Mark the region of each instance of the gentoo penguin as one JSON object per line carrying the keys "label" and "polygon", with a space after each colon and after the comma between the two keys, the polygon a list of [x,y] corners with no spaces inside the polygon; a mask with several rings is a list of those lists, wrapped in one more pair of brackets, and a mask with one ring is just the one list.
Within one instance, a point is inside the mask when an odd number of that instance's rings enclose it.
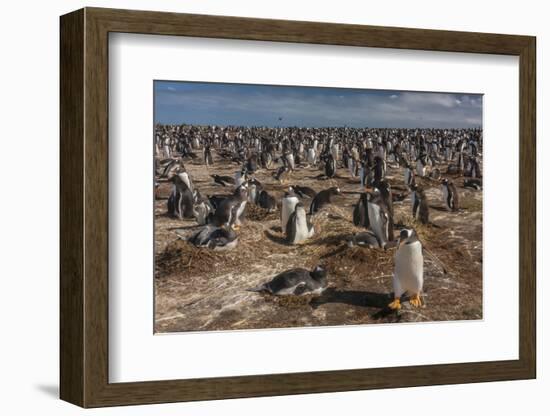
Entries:
{"label": "gentoo penguin", "polygon": [[214,208],[210,202],[207,198],[199,198],[195,203],[193,209],[194,215],[196,220],[199,225],[205,225],[207,222],[210,214],[214,212]]}
{"label": "gentoo penguin", "polygon": [[386,162],[380,156],[376,156],[374,159],[375,164],[374,167],[374,183],[376,187],[382,180],[384,180],[386,173]]}
{"label": "gentoo penguin", "polygon": [[203,156],[205,165],[208,166],[213,164],[213,159],[212,157],[210,144],[206,144],[203,149]]}
{"label": "gentoo penguin", "polygon": [[206,247],[215,250],[227,250],[235,248],[237,246],[238,240],[236,233],[231,229],[222,228],[210,225],[206,225],[200,230],[189,238],[189,242],[197,247]]}
{"label": "gentoo penguin", "polygon": [[414,171],[411,166],[407,164],[404,171],[404,181],[406,186],[410,189],[413,184],[415,184],[415,175]]}
{"label": "gentoo penguin", "polygon": [[194,188],[192,181],[190,177],[184,168],[183,170],[179,171],[177,174],[190,190],[193,192]]}
{"label": "gentoo penguin", "polygon": [[276,199],[272,196],[266,191],[265,190],[261,190],[258,196],[257,203],[257,205],[264,209],[265,209],[269,212],[274,212],[277,208],[277,204]]}
{"label": "gentoo penguin", "polygon": [[332,154],[328,154],[325,158],[325,166],[324,168],[325,176],[329,178],[333,178],[335,176],[336,170],[336,165],[335,160]]}
{"label": "gentoo penguin", "polygon": [[349,247],[357,246],[371,248],[383,248],[380,242],[374,233],[368,231],[366,232],[360,232],[352,236],[347,238],[347,243]]}
{"label": "gentoo penguin", "polygon": [[229,184],[235,184],[235,180],[233,177],[229,176],[222,176],[215,174],[210,176],[214,179],[214,182],[219,184],[225,187],[226,186]]}
{"label": "gentoo penguin", "polygon": [[263,151],[260,155],[260,162],[262,167],[266,169],[269,169],[271,166],[273,159],[271,152],[265,151]]}
{"label": "gentoo penguin", "polygon": [[391,214],[390,210],[385,201],[381,196],[379,191],[377,191],[368,195],[367,200],[368,201],[367,208],[369,223],[369,229],[372,230],[380,242],[382,247],[394,239],[393,232],[393,217]]}
{"label": "gentoo penguin", "polygon": [[429,207],[427,198],[423,188],[413,184],[411,197],[412,201],[412,214],[415,219],[419,221],[423,224],[429,224]]}
{"label": "gentoo penguin", "polygon": [[232,195],[222,200],[217,204],[216,209],[212,217],[212,223],[216,226],[223,226],[221,225],[230,226],[236,228],[240,226],[242,217],[247,201],[247,191],[246,187],[241,185],[236,189]]}
{"label": "gentoo penguin", "polygon": [[440,169],[436,168],[434,168],[430,173],[430,178],[437,181],[441,179],[441,173]]}
{"label": "gentoo penguin", "polygon": [[477,190],[481,190],[482,188],[482,181],[479,179],[471,178],[473,179],[465,179],[464,182],[464,186],[465,188],[469,188]]}
{"label": "gentoo penguin", "polygon": [[416,170],[416,174],[421,177],[425,177],[427,173],[427,158],[424,154],[417,159]]}
{"label": "gentoo penguin", "polygon": [[361,193],[359,200],[355,206],[353,212],[353,222],[355,226],[361,226],[369,229],[368,204],[368,193],[364,192],[365,193]]}
{"label": "gentoo penguin", "polygon": [[250,203],[257,204],[257,203],[259,196],[260,191],[258,190],[258,186],[254,183],[249,181],[248,188],[248,200]]}
{"label": "gentoo penguin", "polygon": [[314,148],[312,147],[308,149],[307,156],[307,161],[310,166],[314,166],[316,163],[316,153]]}
{"label": "gentoo penguin", "polygon": [[290,169],[288,166],[284,165],[280,167],[279,167],[275,174],[273,175],[275,179],[281,183],[283,183],[289,175]]}
{"label": "gentoo penguin", "polygon": [[167,210],[169,216],[176,217],[180,219],[187,218],[194,218],[193,207],[193,202],[194,200],[193,193],[179,175],[177,175],[172,177],[173,187],[167,202]]}
{"label": "gentoo penguin", "polygon": [[286,230],[286,239],[289,244],[300,244],[313,236],[314,232],[314,228],[307,218],[305,209],[303,203],[298,203],[287,221]]}
{"label": "gentoo penguin", "polygon": [[290,216],[294,211],[296,205],[300,202],[292,187],[290,187],[288,191],[287,191],[282,199],[281,208],[281,226],[282,232],[286,232],[287,223]]}
{"label": "gentoo penguin", "polygon": [[296,185],[292,185],[292,187],[296,194],[301,198],[306,198],[306,197],[310,198],[314,198],[316,194],[316,193],[312,188],[305,186]]}
{"label": "gentoo penguin", "polygon": [[391,187],[388,181],[384,180],[383,180],[378,184],[377,189],[379,190],[380,194],[386,205],[389,209],[389,211],[392,217],[394,216],[393,203],[393,196],[392,192]]}
{"label": "gentoo penguin", "polygon": [[327,272],[323,267],[317,266],[311,271],[301,268],[296,268],[285,271],[277,275],[270,281],[248,290],[254,292],[265,292],[270,294],[279,296],[288,295],[301,295],[312,294],[319,295],[327,288]]}
{"label": "gentoo penguin", "polygon": [[459,199],[457,190],[453,182],[445,178],[442,182],[441,188],[445,205],[449,211],[458,211],[459,207]]}
{"label": "gentoo penguin", "polygon": [[411,229],[403,229],[401,231],[398,243],[398,248],[394,257],[394,267],[393,280],[394,300],[388,306],[392,309],[400,309],[401,305],[401,296],[407,292],[410,297],[410,304],[414,307],[420,307],[422,304],[421,296],[423,285],[423,262],[422,245],[418,239],[415,231]]}
{"label": "gentoo penguin", "polygon": [[331,197],[336,195],[340,195],[341,191],[338,187],[332,187],[327,189],[323,190],[316,194],[311,203],[310,208],[310,214],[313,214],[320,210],[322,207],[331,202]]}

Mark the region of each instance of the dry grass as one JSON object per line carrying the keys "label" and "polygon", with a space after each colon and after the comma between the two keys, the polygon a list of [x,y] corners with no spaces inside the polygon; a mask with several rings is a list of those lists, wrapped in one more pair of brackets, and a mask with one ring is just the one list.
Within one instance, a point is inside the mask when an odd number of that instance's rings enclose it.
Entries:
{"label": "dry grass", "polygon": [[[413,311],[406,303],[401,313],[387,313],[384,308],[391,299],[394,249],[383,250],[346,246],[346,238],[362,230],[352,224],[352,211],[360,192],[358,180],[348,178],[345,170],[340,168],[338,178],[330,181],[316,178],[319,171],[303,169],[293,173],[290,183],[306,185],[318,191],[338,184],[344,193],[311,218],[316,231],[313,238],[303,244],[292,246],[286,243],[280,227],[279,211],[271,213],[247,203],[246,220],[238,233],[240,242],[234,250],[221,252],[196,248],[176,235],[175,231],[188,235],[199,229],[193,220],[174,220],[165,216],[166,200],[156,201],[156,284],[155,330],[162,332],[201,330],[262,328],[378,323],[383,322],[411,322],[482,318],[481,237],[481,211],[473,208],[481,205],[481,194],[461,189],[461,203],[465,209],[460,213],[432,210],[430,214],[433,225],[421,225],[410,216],[410,197],[395,205],[395,221],[398,225],[415,228],[422,242],[445,264],[450,273],[444,274],[438,265],[425,255],[425,308]],[[328,270],[330,288],[320,297],[305,296],[276,297],[245,291],[292,267],[312,268],[322,263]],[[199,164],[186,165],[202,195],[229,193],[230,189],[215,185],[209,176],[213,172],[232,175],[239,167],[218,161],[208,170]],[[269,172],[261,171],[255,176],[279,202],[287,186],[276,183]],[[429,199],[434,205],[441,204],[437,183],[431,184],[427,181],[425,185]],[[403,186],[400,171],[389,169],[389,180],[395,190]],[[169,184],[161,184],[161,191],[164,196],[169,192]],[[304,199],[304,204],[308,207],[310,200]]]}

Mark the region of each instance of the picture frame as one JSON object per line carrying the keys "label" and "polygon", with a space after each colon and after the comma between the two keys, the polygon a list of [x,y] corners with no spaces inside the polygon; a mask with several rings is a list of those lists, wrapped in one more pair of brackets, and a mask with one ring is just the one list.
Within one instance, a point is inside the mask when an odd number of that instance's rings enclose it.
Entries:
{"label": "picture frame", "polygon": [[[95,407],[344,391],[527,379],[536,378],[536,38],[524,36],[292,21],[92,8],[85,8],[60,17],[60,139],[61,143],[60,166],[60,399],[84,407]],[[514,360],[376,368],[261,375],[116,383],[109,383],[109,296],[108,129],[109,58],[108,37],[112,32],[316,44],[519,56],[519,192],[521,196],[519,231],[519,360]]]}

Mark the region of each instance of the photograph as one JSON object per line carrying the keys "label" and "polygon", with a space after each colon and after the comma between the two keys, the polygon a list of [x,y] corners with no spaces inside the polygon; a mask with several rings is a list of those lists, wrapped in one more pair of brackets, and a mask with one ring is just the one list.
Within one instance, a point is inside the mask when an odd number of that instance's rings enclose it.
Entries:
{"label": "photograph", "polygon": [[165,80],[154,80],[154,123],[152,127],[154,230],[154,334],[167,333],[483,320],[483,94],[472,92],[445,92],[366,89],[317,86],[266,85]]}

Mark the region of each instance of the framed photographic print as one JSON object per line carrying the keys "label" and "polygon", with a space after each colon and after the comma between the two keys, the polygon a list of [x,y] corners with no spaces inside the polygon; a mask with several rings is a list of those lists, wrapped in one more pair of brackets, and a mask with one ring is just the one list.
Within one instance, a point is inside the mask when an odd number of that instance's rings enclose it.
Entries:
{"label": "framed photographic print", "polygon": [[536,377],[535,288],[535,114],[535,37],[87,8],[61,16],[61,398],[84,407],[91,407],[522,379]]}

